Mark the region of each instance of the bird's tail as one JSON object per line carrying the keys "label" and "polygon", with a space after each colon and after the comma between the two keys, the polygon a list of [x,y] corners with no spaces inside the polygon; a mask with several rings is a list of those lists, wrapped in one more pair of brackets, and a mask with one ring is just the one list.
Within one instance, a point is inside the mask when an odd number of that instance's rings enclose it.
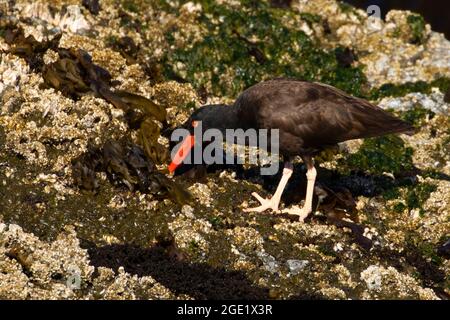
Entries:
{"label": "bird's tail", "polygon": [[389,134],[397,134],[404,133],[402,134],[413,135],[419,130],[409,123],[402,120],[396,117],[382,109],[378,107],[375,107],[370,109],[366,108],[361,114],[354,114],[361,122],[365,128],[362,138],[366,138],[379,136]]}
{"label": "bird's tail", "polygon": [[396,118],[394,119],[396,120],[389,123],[389,128],[385,129],[387,131],[386,132],[382,134],[390,134],[399,133],[406,134],[410,136],[413,135],[419,131],[418,128],[416,128],[410,124],[406,122]]}

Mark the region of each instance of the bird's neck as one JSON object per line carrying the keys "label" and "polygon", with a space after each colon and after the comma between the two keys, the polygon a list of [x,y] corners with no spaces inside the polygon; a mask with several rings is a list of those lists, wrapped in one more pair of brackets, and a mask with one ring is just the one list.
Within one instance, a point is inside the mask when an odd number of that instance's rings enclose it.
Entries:
{"label": "bird's neck", "polygon": [[212,106],[209,111],[209,116],[203,120],[203,125],[206,130],[212,128],[219,129],[222,133],[226,133],[226,129],[236,129],[241,127],[241,123],[237,113],[237,109],[233,106]]}

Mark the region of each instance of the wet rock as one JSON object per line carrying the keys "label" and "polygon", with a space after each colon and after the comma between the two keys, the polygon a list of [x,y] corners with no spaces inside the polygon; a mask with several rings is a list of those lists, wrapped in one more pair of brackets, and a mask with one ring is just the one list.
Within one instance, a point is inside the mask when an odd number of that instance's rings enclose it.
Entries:
{"label": "wet rock", "polygon": [[[449,178],[450,173],[448,111],[449,42],[410,12],[392,11],[385,21],[333,0],[295,1],[281,10],[264,1],[256,2],[221,1],[209,6],[191,2],[166,5],[152,1],[129,2],[119,9],[109,1],[103,1],[97,14],[97,1],[19,1],[1,5],[0,25],[0,206],[4,223],[0,223],[0,296],[6,298],[163,299],[251,298],[299,299],[423,299],[448,298],[448,261],[440,249],[448,238]],[[356,95],[365,96],[418,127],[418,133],[411,137],[351,142],[337,154],[325,154],[318,158],[319,181],[315,189],[316,213],[304,223],[273,213],[242,214],[253,190],[270,195],[277,183],[277,178],[259,178],[257,168],[211,167],[171,178],[164,175],[171,130],[184,123],[190,114],[203,103],[231,103],[245,87],[279,73],[329,83]],[[289,187],[282,200],[284,206],[301,205],[304,195],[304,172],[299,164]],[[174,181],[183,190],[191,191],[194,202],[180,207],[184,194],[171,189]],[[60,44],[48,45],[61,32]],[[74,224],[78,235],[63,229]],[[24,228],[21,232],[11,226],[12,221]],[[79,267],[82,290],[77,290]]]}
{"label": "wet rock", "polygon": [[438,299],[431,289],[424,289],[419,287],[415,279],[409,276],[400,274],[395,268],[390,267],[386,268],[376,265],[371,265],[365,270],[361,272],[361,278],[366,284],[368,291],[366,294],[366,298],[375,298],[381,295],[383,296],[402,297],[404,298],[409,297],[414,297],[417,299]]}
{"label": "wet rock", "polygon": [[174,298],[176,295],[149,276],[142,276],[132,275],[124,271],[123,267],[116,272],[110,268],[102,267],[96,268],[90,264],[90,259],[86,249],[82,249],[73,229],[69,227],[57,237],[55,241],[49,243],[40,240],[32,234],[24,232],[19,226],[13,224],[7,225],[0,222],[0,280],[3,284],[0,288],[0,297],[7,299],[77,299],[81,297],[85,299],[140,299],[144,296],[148,298]]}
{"label": "wet rock", "polygon": [[446,258],[446,259],[450,259],[450,240],[447,240],[444,244],[440,245],[437,249],[437,253],[442,256]]}
{"label": "wet rock", "polygon": [[[95,269],[89,265],[86,251],[79,247],[79,242],[73,230],[69,228],[63,233],[51,244],[43,243],[34,235],[25,233],[19,226],[10,224],[0,234],[0,263],[2,270],[2,283],[10,284],[0,289],[0,296],[32,299],[67,298],[76,298],[76,291],[65,285],[74,276],[79,285],[76,289],[86,288]],[[10,277],[17,277],[21,280],[23,287],[15,287]]]}
{"label": "wet rock", "polygon": [[307,260],[301,260],[291,259],[286,261],[286,265],[288,266],[289,270],[292,275],[295,275],[299,273],[306,267],[309,265],[309,261]]}
{"label": "wet rock", "polygon": [[76,5],[70,5],[66,7],[66,13],[60,17],[58,23],[59,27],[64,30],[67,30],[74,33],[81,33],[85,32],[90,29],[90,26],[81,12],[80,7]]}
{"label": "wet rock", "polygon": [[392,109],[398,111],[407,111],[412,109],[418,105],[422,107],[435,113],[445,114],[449,114],[449,104],[445,102],[444,98],[444,94],[439,91],[440,90],[435,90],[432,94],[414,93],[410,93],[402,97],[395,98],[391,97],[383,98],[379,103],[380,106],[386,109]]}
{"label": "wet rock", "polygon": [[89,10],[90,13],[94,15],[98,15],[101,9],[100,5],[99,0],[82,0],[82,5]]}
{"label": "wet rock", "polygon": [[2,104],[1,111],[1,113],[5,114],[9,114],[17,112],[20,108],[21,104],[25,101],[22,95],[15,88],[11,87],[6,87],[0,95],[0,100]]}

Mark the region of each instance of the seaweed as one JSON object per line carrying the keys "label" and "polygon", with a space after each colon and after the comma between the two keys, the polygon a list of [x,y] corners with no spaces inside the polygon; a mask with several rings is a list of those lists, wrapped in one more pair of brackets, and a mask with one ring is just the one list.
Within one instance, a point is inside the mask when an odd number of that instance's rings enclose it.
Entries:
{"label": "seaweed", "polygon": [[161,164],[166,161],[168,152],[163,146],[158,143],[159,131],[159,126],[153,121],[156,120],[165,124],[167,114],[164,108],[156,104],[151,100],[137,94],[119,90],[112,91],[110,87],[111,83],[111,76],[108,71],[94,64],[89,54],[82,50],[73,48],[69,49],[59,48],[58,51],[60,59],[48,65],[45,65],[42,72],[45,83],[50,86],[73,98],[76,98],[88,92],[93,92],[124,111],[131,128],[140,128],[140,132],[141,142],[145,149],[147,155],[156,163]]}
{"label": "seaweed", "polygon": [[379,174],[385,172],[391,173],[395,175],[400,175],[410,171],[414,168],[412,159],[413,149],[409,147],[406,147],[402,139],[395,135],[387,135],[380,137],[365,139],[358,152],[349,155],[344,159],[340,159],[340,167],[346,167],[351,170],[357,168],[368,173],[375,174]]}
{"label": "seaweed", "polygon": [[400,113],[400,118],[405,121],[412,124],[416,127],[420,127],[425,124],[427,120],[431,119],[435,116],[434,112],[430,110],[425,108],[419,104],[416,104],[410,109],[406,111]]}
{"label": "seaweed", "polygon": [[[202,28],[210,31],[204,38],[185,47],[167,51],[164,60],[164,75],[169,79],[182,79],[190,83],[197,89],[206,88],[209,93],[219,96],[236,96],[245,89],[269,77],[273,78],[281,76],[328,83],[357,96],[364,96],[366,80],[361,68],[339,63],[334,50],[327,51],[319,48],[303,31],[286,26],[284,20],[289,17],[296,19],[298,14],[270,6],[267,2],[242,1],[240,11],[223,4],[208,0],[199,1],[203,9],[196,21]],[[169,30],[165,36],[170,45],[175,45],[173,34],[176,30]],[[303,15],[303,17],[315,22],[319,17]]]}
{"label": "seaweed", "polygon": [[424,34],[425,32],[425,21],[423,17],[421,15],[417,14],[412,14],[407,17],[407,22],[411,32],[411,35],[410,42],[414,44],[422,44],[425,38]]}
{"label": "seaweed", "polygon": [[113,183],[119,185],[123,184],[131,191],[138,190],[144,193],[150,193],[160,198],[170,197],[177,203],[181,205],[192,202],[190,194],[175,182],[169,179],[163,174],[157,171],[155,165],[146,155],[143,149],[126,139],[123,139],[119,141],[109,140],[100,148],[90,147],[87,152],[78,158],[72,161],[72,175],[74,182],[80,189],[96,193],[99,191],[99,184],[96,175],[97,172],[105,172]]}
{"label": "seaweed", "polygon": [[4,37],[5,41],[10,47],[9,52],[22,58],[24,58],[32,70],[36,71],[40,71],[44,63],[43,60],[43,56],[48,49],[55,49],[59,46],[59,42],[62,36],[62,33],[56,34],[52,39],[41,42],[37,41],[32,35],[25,37],[24,30],[20,27],[11,24],[2,27],[2,36]]}
{"label": "seaweed", "polygon": [[305,21],[309,26],[311,26],[316,23],[320,23],[322,21],[322,17],[318,15],[310,13],[305,12],[301,12],[300,15],[301,19]]}
{"label": "seaweed", "polygon": [[371,100],[377,100],[387,96],[398,97],[404,96],[409,93],[415,92],[426,93],[428,94],[432,92],[432,88],[438,87],[442,93],[447,93],[450,88],[450,79],[447,77],[440,77],[430,82],[421,81],[413,82],[409,82],[402,84],[394,84],[390,83],[384,84],[378,88],[374,89],[369,93],[367,97]]}
{"label": "seaweed", "polygon": [[166,163],[169,159],[169,155],[168,150],[157,142],[160,135],[160,130],[157,124],[149,119],[142,122],[139,133],[139,140],[144,149],[146,155],[151,159],[156,159],[156,163]]}

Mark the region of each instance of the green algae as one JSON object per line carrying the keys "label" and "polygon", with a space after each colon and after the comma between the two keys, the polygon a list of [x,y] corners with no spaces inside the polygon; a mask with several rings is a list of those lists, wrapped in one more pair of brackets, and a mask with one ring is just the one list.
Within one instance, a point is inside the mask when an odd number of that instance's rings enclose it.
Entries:
{"label": "green algae", "polygon": [[[55,222],[55,227],[59,228],[65,224],[76,223],[78,233],[81,238],[100,243],[104,242],[101,236],[106,234],[117,238],[119,242],[136,243],[144,245],[148,245],[161,230],[165,230],[170,219],[179,209],[172,204],[166,205],[160,202],[157,209],[144,212],[139,203],[138,194],[131,193],[130,200],[130,192],[114,188],[108,182],[102,181],[100,187],[101,193],[97,198],[93,196],[67,196],[66,200],[57,203],[48,209],[44,216],[34,215],[32,222],[25,219],[28,214],[32,214],[32,209],[27,208],[20,213],[25,217],[20,224],[26,225],[28,230],[33,232],[36,227],[38,235],[57,234],[49,225]],[[276,257],[281,261],[291,257],[306,259],[314,261],[310,266],[316,273],[322,270],[317,265],[330,266],[322,260],[326,257],[341,258],[345,260],[344,255],[336,253],[332,248],[337,239],[333,238],[323,244],[321,237],[304,236],[300,243],[320,244],[317,253],[307,249],[292,249],[293,245],[299,243],[298,236],[285,236],[278,246],[273,242],[264,245],[268,252]],[[208,263],[222,266],[230,261],[230,248],[228,239],[221,232],[214,236],[210,235],[206,237],[211,247],[207,257]],[[211,209],[202,207],[198,218],[207,216],[210,223],[218,229],[227,228],[226,221],[231,216],[235,224],[248,227],[248,216],[242,214],[239,210],[234,214],[225,213],[227,218],[215,217]],[[419,193],[412,190],[413,186],[407,186],[407,206],[413,208],[428,198],[431,188],[419,186]],[[271,215],[257,215],[258,231],[267,236],[273,234],[273,221],[281,220]],[[303,285],[311,286],[308,290],[315,293],[318,289],[311,287],[317,283],[317,279],[313,278],[311,271],[303,277],[308,280],[311,276],[310,284],[300,282],[282,283],[286,289],[286,293],[295,291]],[[403,116],[418,124],[422,123],[429,115],[419,109]],[[109,208],[110,200],[116,196],[124,197],[127,207],[122,209]],[[198,243],[193,242],[186,249],[192,251],[191,261],[200,260]],[[217,202],[213,207],[220,208],[230,208],[229,192],[225,192],[222,200]],[[5,194],[11,191],[26,194],[35,192],[39,186],[34,186],[20,191],[18,186],[13,189],[8,189]],[[236,204],[244,200],[250,193],[248,188],[241,188],[236,199]],[[399,146],[399,152],[405,154],[404,145],[388,142],[389,148]],[[47,195],[37,192],[37,197],[57,198],[54,192]],[[369,157],[372,147],[365,145],[364,157]],[[14,220],[14,214],[13,210],[6,209],[9,220]],[[401,193],[395,193],[400,187],[393,191],[398,199],[405,199],[405,195]],[[265,272],[257,270],[258,275],[254,277],[256,282]],[[425,255],[431,253],[429,246],[423,250]],[[346,74],[336,76],[336,79],[350,77]],[[270,282],[271,286],[277,285],[278,279]],[[356,294],[349,289],[348,296]],[[333,59],[334,52],[330,51],[330,59]],[[297,282],[302,279],[303,275],[296,278]],[[386,168],[394,170],[386,165],[379,170]],[[259,47],[259,42],[256,48],[265,54]],[[347,70],[339,66],[337,70]],[[39,225],[42,219],[46,224]],[[248,58],[256,60],[255,55]],[[336,284],[337,280],[333,278],[332,282]],[[250,53],[248,47],[245,52]],[[217,176],[214,180],[219,181]],[[216,243],[220,240],[221,244]]]}
{"label": "green algae", "polygon": [[322,22],[322,17],[319,15],[314,14],[305,12],[301,12],[300,15],[301,19],[308,23],[309,26],[312,26],[313,24]]}
{"label": "green algae", "polygon": [[431,193],[437,190],[436,186],[429,183],[421,183],[409,189],[406,195],[406,202],[408,209],[419,209],[421,215],[425,214],[425,211],[422,207],[426,200],[430,197]]}
{"label": "green algae", "polygon": [[218,216],[212,216],[208,218],[208,222],[210,222],[214,229],[218,229],[223,227],[224,223],[222,218]]}
{"label": "green algae", "polygon": [[[241,1],[241,9],[237,10],[226,4],[220,4],[210,0],[197,0],[202,6],[202,11],[196,22],[202,29],[209,30],[202,39],[186,47],[169,50],[160,62],[163,66],[163,73],[166,78],[190,83],[198,90],[208,89],[207,94],[234,97],[250,86],[264,80],[281,76],[328,83],[356,96],[374,100],[389,96],[399,97],[411,92],[430,93],[433,87],[438,87],[442,92],[446,92],[450,86],[450,78],[442,77],[430,82],[419,81],[402,84],[385,84],[368,92],[366,78],[362,70],[363,66],[342,66],[335,55],[345,49],[339,47],[329,50],[320,49],[305,33],[287,25],[284,21],[288,16],[293,20],[300,18],[310,25],[323,21],[321,16],[308,13],[297,13],[272,7],[267,1]],[[414,33],[418,38],[423,30],[422,17],[413,13],[407,18]],[[157,9],[176,14],[176,8],[163,1],[158,1],[154,5]],[[176,47],[175,28],[164,35],[169,44]],[[343,12],[352,12],[355,8],[340,1],[339,6]],[[181,4],[189,2],[185,0]]]}
{"label": "green algae", "polygon": [[425,28],[425,21],[423,17],[421,15],[417,14],[412,14],[407,17],[407,22],[409,26],[411,33],[411,37],[410,42],[416,44],[422,44],[425,38],[424,36]]}
{"label": "green algae", "polygon": [[350,13],[355,11],[355,8],[351,5],[342,1],[338,1],[338,5],[340,9],[343,13]]}
{"label": "green algae", "polygon": [[400,117],[405,121],[412,124],[416,127],[419,127],[425,124],[428,120],[432,119],[435,115],[435,113],[434,112],[430,110],[425,108],[419,104],[416,104],[410,109],[406,111],[401,113]]}
{"label": "green algae", "polygon": [[340,166],[349,168],[351,170],[356,169],[364,171],[371,174],[380,174],[384,172],[391,173],[395,175],[400,174],[406,171],[410,171],[414,167],[412,159],[413,149],[409,147],[406,147],[404,141],[399,137],[395,135],[388,135],[380,137],[365,139],[359,150],[355,153],[349,154],[346,158],[341,160]]}
{"label": "green algae", "polygon": [[[203,39],[194,43],[189,48],[179,48],[167,53],[164,63],[166,78],[181,78],[190,83],[197,89],[205,87],[211,90],[210,94],[221,96],[236,96],[246,88],[263,80],[281,76],[328,83],[354,95],[363,96],[363,84],[367,81],[360,67],[340,67],[333,50],[329,51],[320,49],[304,32],[292,27],[286,26],[283,21],[288,17],[297,18],[296,13],[273,8],[265,1],[260,2],[246,1],[241,3],[242,8],[238,11],[225,5],[219,4],[213,1],[199,1],[204,9],[198,18],[198,24],[204,29],[210,30]],[[165,37],[170,44],[175,44],[175,39],[172,32],[168,32]],[[315,21],[317,17],[308,17]],[[178,65],[184,66],[179,70]]]}
{"label": "green algae", "polygon": [[385,191],[382,195],[385,200],[390,200],[401,199],[401,202],[398,202],[392,205],[390,209],[397,213],[401,213],[406,210],[410,211],[414,209],[419,209],[419,214],[422,216],[426,214],[426,212],[423,208],[424,203],[428,200],[432,192],[436,191],[437,187],[432,184],[427,182],[419,183],[413,183],[404,180],[399,182],[398,185]]}
{"label": "green algae", "polygon": [[446,77],[440,77],[430,82],[421,81],[413,82],[409,82],[401,84],[395,84],[389,83],[381,85],[379,88],[373,89],[367,97],[371,100],[377,100],[387,96],[396,97],[400,97],[404,96],[409,93],[418,92],[428,94],[432,92],[432,88],[439,88],[440,91],[444,93],[448,91],[450,87],[450,78]]}
{"label": "green algae", "polygon": [[126,10],[134,13],[138,13],[140,12],[140,8],[138,4],[135,3],[137,2],[130,0],[126,0],[122,2],[122,7]]}

